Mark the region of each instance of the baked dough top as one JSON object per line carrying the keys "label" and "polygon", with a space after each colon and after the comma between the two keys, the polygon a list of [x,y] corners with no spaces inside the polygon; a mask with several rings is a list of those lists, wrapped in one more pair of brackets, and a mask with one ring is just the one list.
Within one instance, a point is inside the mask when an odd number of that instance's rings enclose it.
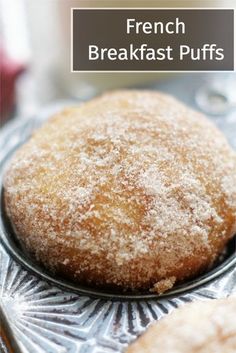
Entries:
{"label": "baked dough top", "polygon": [[230,297],[226,299],[214,300],[203,302],[196,302],[175,310],[174,312],[162,319],[148,328],[147,332],[129,347],[126,353],[216,353],[234,353],[236,350],[236,322],[235,318],[236,306],[236,297]]}
{"label": "baked dough top", "polygon": [[[152,259],[158,259],[160,278],[170,272],[170,283],[176,279],[171,277],[171,268],[188,267],[188,261],[182,261],[196,254],[196,261],[207,258],[215,246],[218,252],[221,239],[232,236],[236,229],[236,156],[219,130],[201,114],[194,111],[167,95],[150,91],[124,90],[106,94],[78,107],[71,108],[57,114],[36,131],[27,143],[17,151],[6,174],[4,182],[8,213],[15,227],[16,233],[23,237],[25,242],[43,250],[47,248],[49,241],[56,240],[60,247],[66,244],[114,263],[113,276],[120,271],[119,266],[130,264],[131,268],[137,267],[140,259],[144,259],[147,264],[146,275],[152,270]],[[103,268],[99,261],[92,265]],[[71,258],[63,258],[65,265]],[[86,266],[90,266],[88,258]]]}

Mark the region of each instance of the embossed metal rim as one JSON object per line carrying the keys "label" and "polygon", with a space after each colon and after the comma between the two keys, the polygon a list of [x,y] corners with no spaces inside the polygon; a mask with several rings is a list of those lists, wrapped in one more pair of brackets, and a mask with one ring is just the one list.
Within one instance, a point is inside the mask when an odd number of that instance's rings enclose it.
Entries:
{"label": "embossed metal rim", "polygon": [[[168,298],[188,291],[194,289],[207,283],[226,272],[227,270],[236,265],[236,256],[233,248],[233,253],[220,264],[208,272],[201,275],[196,278],[185,283],[177,286],[163,294],[159,295],[154,293],[146,292],[123,292],[125,293],[93,288],[77,284],[58,277],[54,277],[37,264],[33,262],[31,258],[17,246],[14,235],[7,229],[3,206],[3,190],[1,186],[1,196],[0,238],[1,242],[8,253],[27,270],[45,280],[48,282],[57,286],[64,290],[73,292],[77,294],[100,298],[116,300],[137,300],[163,298]],[[14,151],[25,141],[25,137],[21,137],[17,143],[13,143],[0,161],[0,184],[2,187],[2,176],[4,167],[7,162]],[[14,121],[6,126],[4,135],[6,142],[9,133],[17,131],[27,129],[30,122],[29,120],[27,121]],[[235,247],[236,237],[232,241],[234,249]],[[30,121],[34,124],[33,120]]]}

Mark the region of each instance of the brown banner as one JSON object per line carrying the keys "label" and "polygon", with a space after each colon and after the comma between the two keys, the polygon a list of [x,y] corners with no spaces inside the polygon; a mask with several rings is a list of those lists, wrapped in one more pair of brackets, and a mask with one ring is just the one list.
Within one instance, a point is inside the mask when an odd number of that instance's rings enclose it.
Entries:
{"label": "brown banner", "polygon": [[72,9],[72,71],[195,71],[202,70],[213,71],[234,69],[234,21],[233,10],[215,9],[167,9]]}

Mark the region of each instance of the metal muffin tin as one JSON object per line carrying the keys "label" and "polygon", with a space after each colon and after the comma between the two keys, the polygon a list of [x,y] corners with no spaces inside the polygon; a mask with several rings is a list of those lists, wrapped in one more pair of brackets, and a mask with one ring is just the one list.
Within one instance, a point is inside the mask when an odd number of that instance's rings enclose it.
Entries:
{"label": "metal muffin tin", "polygon": [[[0,231],[2,246],[0,244],[0,304],[4,313],[4,321],[10,333],[14,335],[18,351],[33,353],[97,353],[122,352],[128,344],[144,331],[149,324],[167,314],[174,308],[196,299],[218,298],[227,296],[236,291],[236,271],[235,240],[231,242],[227,254],[224,259],[209,272],[170,291],[160,296],[152,293],[121,293],[98,290],[90,287],[79,286],[60,278],[55,278],[29,258],[20,247],[4,214],[4,207],[1,207]],[[0,169],[1,177],[10,157],[14,150],[28,138],[34,128],[41,124],[58,106],[45,111],[34,119],[22,120],[17,119],[6,126],[1,133],[0,156]],[[194,95],[205,81],[201,75],[183,75],[179,78],[159,84],[159,89],[180,95],[181,91],[185,101],[191,105],[195,104]],[[227,115],[214,117],[215,121],[228,137],[232,145],[236,147],[236,111],[227,111]]]}

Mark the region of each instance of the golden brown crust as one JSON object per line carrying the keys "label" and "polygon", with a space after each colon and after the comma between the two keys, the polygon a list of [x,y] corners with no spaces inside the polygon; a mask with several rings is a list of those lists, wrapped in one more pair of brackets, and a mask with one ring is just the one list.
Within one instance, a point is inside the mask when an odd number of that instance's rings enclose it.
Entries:
{"label": "golden brown crust", "polygon": [[127,91],[108,93],[77,108],[69,109],[53,117],[38,130],[27,143],[18,150],[7,171],[4,182],[6,209],[20,240],[31,253],[50,270],[81,282],[135,289],[159,288],[193,276],[208,268],[222,251],[236,229],[236,157],[223,136],[204,116],[191,110],[167,95],[149,91]]}
{"label": "golden brown crust", "polygon": [[196,302],[175,310],[163,319],[149,327],[145,333],[126,350],[126,353],[216,353],[234,353],[236,350],[236,322],[235,318],[236,306],[236,297],[230,297],[226,299],[214,300],[203,302]]}

